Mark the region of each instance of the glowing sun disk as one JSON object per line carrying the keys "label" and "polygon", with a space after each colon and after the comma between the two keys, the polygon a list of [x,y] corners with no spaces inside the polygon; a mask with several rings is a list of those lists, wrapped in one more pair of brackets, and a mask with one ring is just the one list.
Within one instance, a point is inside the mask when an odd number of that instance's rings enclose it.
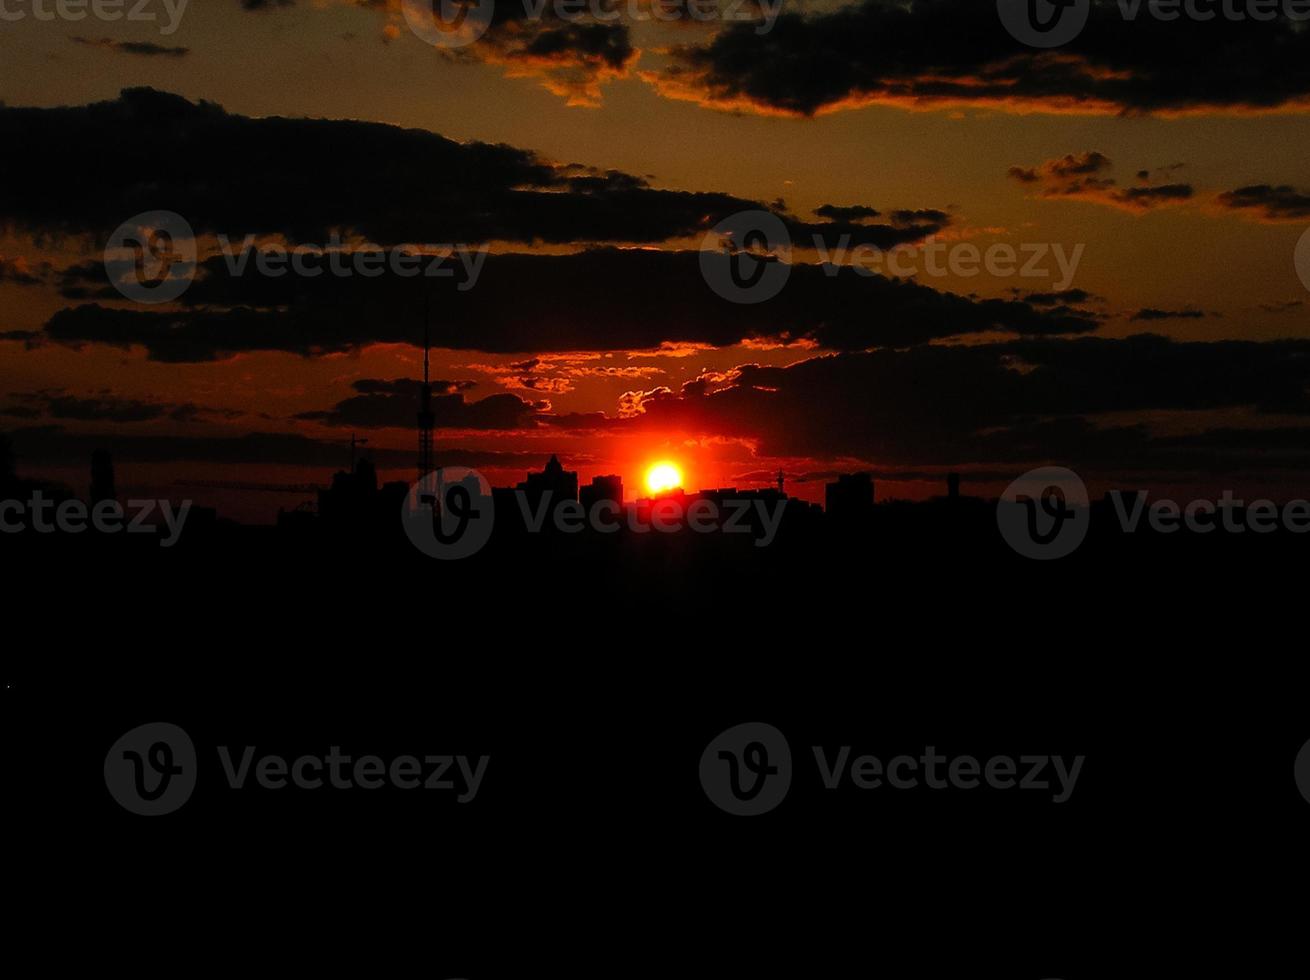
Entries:
{"label": "glowing sun disk", "polygon": [[652,465],[646,472],[645,480],[648,491],[652,494],[656,494],[677,488],[682,486],[682,472],[678,466],[670,462],[660,462]]}

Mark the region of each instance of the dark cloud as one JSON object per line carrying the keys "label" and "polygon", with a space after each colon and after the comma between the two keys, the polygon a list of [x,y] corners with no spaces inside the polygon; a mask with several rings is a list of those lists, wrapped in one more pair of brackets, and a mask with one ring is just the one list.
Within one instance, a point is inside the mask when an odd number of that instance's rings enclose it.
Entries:
{"label": "dark cloud", "polygon": [[149,42],[116,41],[108,38],[94,39],[72,36],[71,40],[80,45],[145,57],[162,57],[181,58],[190,54],[190,47],[164,46]]}
{"label": "dark cloud", "polygon": [[[703,234],[725,217],[741,211],[768,210],[767,205],[721,193],[660,190],[635,175],[546,162],[530,152],[501,144],[457,143],[429,132],[355,121],[242,117],[218,107],[147,89],[124,90],[119,100],[70,109],[0,108],[0,143],[26,149],[6,158],[6,180],[0,184],[0,222],[36,233],[88,233],[102,240],[132,215],[159,210],[178,212],[199,233],[214,232],[240,243],[247,235],[282,234],[292,241],[326,245],[333,231],[353,232],[382,245],[511,242],[528,243],[654,243]],[[852,245],[869,244],[882,248],[919,241],[950,223],[943,210],[893,211],[891,224],[814,223],[779,214],[795,238],[852,236]],[[73,270],[64,285],[70,294],[97,295],[84,278],[106,286],[104,277],[89,267]],[[116,149],[97,161],[95,181],[85,180],[85,147],[109,145]]]}
{"label": "dark cloud", "polygon": [[780,16],[772,30],[761,35],[751,23],[731,24],[706,43],[677,47],[672,67],[651,79],[667,94],[721,106],[808,115],[853,105],[877,103],[916,107],[935,104],[970,104],[1002,109],[1110,113],[1166,113],[1202,110],[1262,110],[1303,106],[1310,93],[1310,31],[1281,15],[1269,22],[1216,18],[1206,23],[1184,17],[1165,22],[1143,13],[1132,21],[1123,17],[1116,0],[1092,0],[1089,22],[1076,39],[1053,52],[1026,47],[1007,33],[992,2],[962,3],[952,0],[865,0],[857,5]]}
{"label": "dark cloud", "polygon": [[27,261],[21,257],[14,259],[8,259],[0,254],[0,284],[5,283],[34,286],[44,284],[50,272],[49,267],[44,267],[34,272]]}
{"label": "dark cloud", "polygon": [[[505,66],[513,76],[533,75],[549,90],[568,99],[571,105],[596,105],[601,99],[601,84],[626,75],[639,53],[632,43],[628,26],[615,21],[623,12],[615,2],[598,5],[510,2],[493,3],[483,34],[458,50],[440,49],[434,54]],[[374,10],[386,16],[384,39],[391,40],[408,30],[400,0],[338,0],[341,4]],[[241,8],[254,13],[295,6],[295,0],[241,0]],[[479,0],[457,0],[451,7],[477,7]],[[419,13],[423,4],[415,3],[410,13]]]}
{"label": "dark cloud", "polygon": [[[252,433],[239,436],[176,436],[112,433],[75,434],[56,424],[15,429],[8,433],[19,467],[62,464],[85,464],[95,450],[108,449],[117,463],[201,463],[227,465],[254,464],[281,466],[310,466],[336,469],[343,467],[349,439],[330,440],[313,438],[295,433]],[[433,462],[439,466],[539,468],[550,454],[452,449],[438,446]],[[412,469],[415,458],[414,448],[391,449],[369,446],[368,457],[381,467]]]}
{"label": "dark cloud", "polygon": [[[743,365],[714,385],[692,382],[676,392],[665,386],[625,399],[628,417],[537,414],[536,425],[565,433],[646,431],[737,438],[751,442],[758,455],[866,462],[883,473],[929,472],[944,467],[1016,473],[1041,461],[1068,464],[1088,476],[1152,473],[1162,475],[1310,471],[1310,426],[1201,428],[1180,434],[1157,435],[1145,424],[1125,424],[1107,413],[1236,410],[1310,416],[1310,341],[1184,343],[1146,334],[1130,338],[1034,339],[995,344],[920,347],[822,356],[784,367]],[[321,440],[288,433],[219,438],[72,434],[57,426],[30,426],[13,433],[19,459],[39,462],[84,461],[95,448],[109,448],[120,461],[240,463],[340,466],[345,440]],[[358,427],[412,427],[418,392],[411,381],[360,381],[360,397],[385,399],[365,411],[345,402],[315,418]],[[524,467],[531,453],[444,453],[442,464]],[[370,452],[382,466],[411,466],[414,452],[408,447]]]}
{"label": "dark cloud", "polygon": [[749,339],[808,340],[834,351],[919,344],[940,338],[995,331],[1034,336],[1088,332],[1098,324],[1092,315],[1066,309],[1042,310],[1019,300],[965,298],[910,281],[863,275],[856,269],[797,264],[779,295],[758,305],[735,304],[716,296],[701,276],[699,252],[603,249],[563,256],[505,254],[488,256],[474,287],[462,292],[454,279],[260,276],[252,263],[243,276],[232,276],[223,258],[212,260],[182,299],[191,307],[175,313],[87,305],[59,311],[46,326],[46,338],[68,344],[143,345],[157,361],[204,361],[256,350],[288,351],[306,355],[346,351],[374,342],[416,343],[421,337],[425,306],[431,302],[434,346],[503,353],[651,349],[668,342],[727,346]]}
{"label": "dark cloud", "polygon": [[242,413],[206,408],[193,403],[175,403],[147,401],[124,397],[107,390],[84,395],[73,394],[63,390],[42,390],[34,392],[13,393],[9,404],[0,403],[0,414],[31,419],[45,417],[61,420],[124,423],[150,422],[165,419],[181,422],[191,422],[207,417],[235,418]]}
{"label": "dark cloud", "polygon": [[1302,192],[1288,185],[1274,186],[1264,184],[1247,186],[1219,195],[1218,201],[1221,206],[1232,210],[1253,212],[1259,219],[1270,222],[1295,221],[1310,218],[1310,192]]}
{"label": "dark cloud", "polygon": [[[630,418],[562,417],[553,423],[566,428],[649,428],[736,437],[752,441],[760,455],[858,459],[891,466],[968,465],[1050,461],[1104,465],[1120,462],[1174,469],[1182,465],[1206,467],[1203,454],[1174,459],[1163,450],[1205,446],[1203,432],[1186,442],[1157,440],[1143,425],[1101,424],[1096,418],[1107,413],[1251,408],[1268,413],[1310,414],[1310,341],[1183,343],[1148,334],[1119,340],[1097,338],[1020,340],[1001,344],[941,346],[824,356],[785,367],[741,366],[728,386],[713,391],[692,384],[677,394],[664,387],[628,401],[637,411]],[[1299,444],[1299,463],[1310,471],[1310,443]]]}
{"label": "dark cloud", "polygon": [[1202,319],[1211,314],[1196,309],[1166,310],[1155,308],[1143,308],[1132,314],[1129,319],[1133,321],[1155,321],[1171,319]]}
{"label": "dark cloud", "polygon": [[[360,394],[407,395],[412,399],[417,397],[417,381],[403,378],[390,380],[361,379],[354,382],[351,387]],[[476,387],[477,382],[470,380],[433,380],[429,383],[434,394],[450,394]]]}
{"label": "dark cloud", "polygon": [[[295,241],[324,243],[333,229],[347,229],[383,244],[478,242],[497,240],[552,243],[586,241],[653,242],[705,231],[720,216],[760,205],[727,195],[655,190],[638,177],[549,164],[527,151],[503,145],[458,143],[428,132],[365,122],[272,118],[254,119],[227,113],[218,106],[145,89],[126,90],[118,100],[83,107],[48,109],[0,107],[0,143],[26,149],[6,159],[6,179],[0,187],[0,220],[37,232],[88,232],[103,238],[134,214],[161,209],[179,212],[198,232],[222,233],[240,240],[247,234],[280,233]],[[86,146],[115,146],[115,152],[97,160],[96,181],[84,180]]]}
{"label": "dark cloud", "polygon": [[[1195,189],[1189,184],[1176,183],[1121,187],[1109,173],[1113,167],[1112,161],[1099,151],[1089,151],[1048,160],[1034,167],[1013,166],[1007,174],[1018,182],[1038,188],[1043,197],[1081,200],[1108,205],[1129,211],[1140,212],[1192,199]],[[1142,182],[1150,179],[1150,171],[1138,171],[1137,178]]]}
{"label": "dark cloud", "polygon": [[1290,312],[1301,309],[1305,306],[1304,300],[1291,300],[1287,301],[1264,303],[1259,304],[1258,308],[1263,312],[1275,314],[1281,314]]}
{"label": "dark cloud", "polygon": [[1057,292],[1029,293],[1023,296],[1024,301],[1034,306],[1079,305],[1101,299],[1085,290],[1076,288]]}
{"label": "dark cloud", "polygon": [[824,204],[814,210],[815,215],[822,218],[846,222],[855,222],[879,217],[881,212],[871,207],[863,205],[843,206]]}
{"label": "dark cloud", "polygon": [[[296,416],[299,420],[316,421],[333,426],[360,428],[415,428],[420,395],[420,383],[412,380],[378,381],[365,379],[353,384],[357,394],[338,403],[331,410],[306,412]],[[527,402],[511,394],[498,394],[469,403],[461,392],[434,393],[431,405],[437,429],[511,430],[535,427],[536,416],[547,404]],[[439,381],[438,385],[448,386],[455,383]]]}

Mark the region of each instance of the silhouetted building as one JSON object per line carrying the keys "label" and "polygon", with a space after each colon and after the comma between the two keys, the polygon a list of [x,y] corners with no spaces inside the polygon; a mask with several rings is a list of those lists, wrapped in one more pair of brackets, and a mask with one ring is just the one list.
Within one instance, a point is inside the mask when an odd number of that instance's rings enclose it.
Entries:
{"label": "silhouetted building", "polygon": [[562,503],[579,500],[577,471],[565,471],[557,456],[552,455],[541,473],[531,473],[513,488],[494,488],[492,494],[498,526],[520,530],[539,521],[541,530],[550,531],[556,527],[555,513]]}
{"label": "silhouetted building", "polygon": [[618,508],[622,508],[623,500],[623,491],[621,477],[617,475],[595,476],[589,485],[581,488],[579,494],[579,499],[584,508],[589,511],[598,503],[602,501],[613,501]]}
{"label": "silhouetted building", "polygon": [[100,449],[93,452],[91,462],[91,480],[89,497],[92,506],[104,501],[112,501],[117,499],[116,493],[114,469],[111,454],[106,450]]}
{"label": "silhouetted building", "polygon": [[847,523],[864,521],[872,517],[875,492],[874,479],[869,472],[849,474],[841,474],[836,482],[826,484],[825,501],[827,514],[833,520]]}
{"label": "silhouetted building", "polygon": [[376,469],[368,459],[357,461],[352,473],[340,472],[334,474],[330,488],[318,492],[318,513],[323,520],[331,523],[354,524],[362,523],[376,508],[378,500],[378,489]]}
{"label": "silhouetted building", "polygon": [[578,476],[576,471],[565,471],[556,455],[552,455],[541,473],[529,473],[526,480],[518,485],[518,489],[525,492],[530,502],[536,503],[543,499],[545,493],[550,491],[552,505],[564,500],[578,500]]}

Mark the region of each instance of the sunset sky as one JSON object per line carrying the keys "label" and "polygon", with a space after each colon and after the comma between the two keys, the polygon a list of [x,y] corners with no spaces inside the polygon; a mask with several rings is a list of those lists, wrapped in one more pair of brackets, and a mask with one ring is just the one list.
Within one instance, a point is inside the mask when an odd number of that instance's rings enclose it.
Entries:
{"label": "sunset sky", "polygon": [[[583,477],[619,472],[632,496],[651,461],[676,460],[691,488],[770,485],[781,468],[792,493],[818,500],[833,472],[874,469],[881,497],[937,494],[946,470],[961,470],[971,491],[992,494],[1033,464],[1069,464],[1093,483],[1287,494],[1310,474],[1310,294],[1293,257],[1310,224],[1310,21],[1125,22],[1115,5],[1095,5],[1083,34],[1055,52],[1024,47],[1004,31],[994,1],[721,3],[744,21],[649,20],[650,0],[617,3],[615,17],[526,17],[522,0],[501,0],[485,34],[463,47],[435,47],[412,31],[398,0],[192,0],[168,35],[163,0],[151,0],[158,22],[0,20],[0,418],[24,473],[59,479],[84,493],[92,448],[112,449],[123,493],[189,494],[243,520],[268,521],[297,495],[182,491],[183,481],[321,484],[347,463],[351,433],[367,439],[385,478],[413,480],[424,307],[431,309],[439,461],[478,467],[495,485],[513,483],[554,453]],[[448,280],[230,275],[217,236],[269,245],[465,246],[490,252],[467,290]],[[195,230],[201,272],[176,302],[142,305],[114,290],[104,261],[106,242],[123,221],[147,211],[176,211]],[[776,214],[794,242],[791,274],[777,297],[754,305],[727,302],[702,277],[697,251],[718,221],[750,209]],[[929,273],[924,245],[1048,249],[1041,275]],[[913,249],[904,281],[820,267],[813,237]],[[1065,273],[1048,253],[1053,245],[1079,260]]]}

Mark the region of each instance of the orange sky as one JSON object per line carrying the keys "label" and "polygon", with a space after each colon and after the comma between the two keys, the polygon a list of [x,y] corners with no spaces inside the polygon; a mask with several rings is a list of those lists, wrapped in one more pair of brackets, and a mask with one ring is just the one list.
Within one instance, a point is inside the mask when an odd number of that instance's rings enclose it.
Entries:
{"label": "orange sky", "polygon": [[[944,239],[977,244],[1055,242],[1084,246],[1074,286],[1096,297],[1097,337],[1120,338],[1148,330],[1184,340],[1310,338],[1309,297],[1292,264],[1293,249],[1310,221],[1265,222],[1213,205],[1218,193],[1263,182],[1310,189],[1310,116],[1297,110],[1266,114],[1203,112],[1182,116],[1010,112],[1003,107],[857,107],[806,118],[717,110],[663,95],[651,76],[668,62],[660,49],[703,29],[638,25],[632,35],[640,53],[626,68],[607,74],[586,98],[562,96],[559,80],[488,56],[482,60],[443,56],[385,15],[344,3],[302,3],[287,9],[247,15],[233,2],[191,3],[177,33],[163,39],[151,25],[42,23],[29,19],[0,27],[0,101],[7,106],[55,107],[114,99],[123,87],[144,86],[215,102],[237,115],[370,120],[533,150],[544,159],[644,175],[659,189],[720,192],[763,203],[783,198],[790,213],[803,215],[824,204],[944,209],[952,218]],[[40,345],[0,340],[0,394],[48,391],[204,407],[198,418],[63,423],[79,432],[190,435],[291,432],[348,443],[350,431],[295,417],[348,399],[357,380],[415,378],[422,368],[416,349],[386,343],[322,357],[255,351],[204,363],[160,363],[138,347]],[[433,351],[433,376],[471,382],[464,394],[470,401],[505,392],[548,403],[550,412],[619,414],[624,394],[663,386],[675,391],[704,374],[726,375],[741,364],[785,366],[825,352],[808,347],[735,346],[553,354],[528,389],[513,366],[533,352]],[[749,485],[781,467],[794,477],[880,463],[877,459],[761,455],[756,440],[681,431],[567,432],[544,428],[516,432],[442,431],[440,447],[560,456],[584,477],[618,471],[634,489],[650,460],[676,457],[692,486]],[[1135,172],[1178,164],[1196,196],[1182,205],[1137,214],[1085,199],[1052,197],[1006,176],[1008,170],[1091,150],[1107,156],[1119,186],[1132,185]],[[155,488],[189,478],[288,480],[267,466],[194,464],[120,464],[124,484]],[[29,269],[99,258],[94,243],[74,237],[51,241],[11,227],[0,238],[0,255]],[[0,280],[1,331],[37,331],[69,301],[53,289]],[[935,290],[997,298],[1055,289],[1057,280],[947,276],[929,282]],[[79,36],[185,46],[185,57],[146,57],[74,41]],[[1249,420],[1250,412],[1236,406],[1213,414],[1159,410],[1151,418],[1160,431],[1214,418]],[[221,504],[249,519],[294,499],[222,499]],[[408,450],[414,433],[390,428],[367,432],[371,446]],[[1129,316],[1142,308],[1203,311],[1204,316],[1142,323]],[[934,479],[890,481],[890,490],[916,496],[935,491]],[[495,483],[522,478],[519,465],[486,469]],[[820,500],[822,477],[789,489]],[[53,465],[47,471],[79,485],[79,468]],[[326,479],[327,469],[302,467],[311,483]],[[94,153],[88,158],[87,180],[95,181]],[[27,423],[0,418],[0,429]],[[498,243],[493,250],[532,251]]]}

